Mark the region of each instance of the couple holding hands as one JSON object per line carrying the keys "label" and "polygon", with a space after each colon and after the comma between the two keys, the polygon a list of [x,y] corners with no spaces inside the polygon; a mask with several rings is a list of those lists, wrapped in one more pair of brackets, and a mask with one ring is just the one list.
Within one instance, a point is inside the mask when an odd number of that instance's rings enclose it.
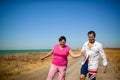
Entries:
{"label": "couple holding hands", "polygon": [[66,38],[63,36],[62,35],[59,39],[59,44],[55,45],[51,51],[41,58],[41,60],[43,60],[51,55],[53,55],[52,59],[52,63],[48,74],[47,80],[53,80],[54,77],[57,72],[58,72],[58,80],[65,80],[66,71],[68,62],[67,56],[69,55],[74,58],[78,57],[83,56],[82,66],[80,72],[80,80],[85,80],[85,79],[88,73],[88,75],[89,79],[92,80],[96,80],[96,76],[98,69],[99,59],[99,55],[101,55],[103,62],[104,69],[103,72],[106,73],[107,69],[107,61],[106,56],[102,47],[102,44],[96,41],[95,40],[96,35],[94,31],[89,31],[88,34],[88,41],[84,43],[84,44],[80,52],[80,53],[75,55],[72,51],[69,46],[65,45],[66,43]]}

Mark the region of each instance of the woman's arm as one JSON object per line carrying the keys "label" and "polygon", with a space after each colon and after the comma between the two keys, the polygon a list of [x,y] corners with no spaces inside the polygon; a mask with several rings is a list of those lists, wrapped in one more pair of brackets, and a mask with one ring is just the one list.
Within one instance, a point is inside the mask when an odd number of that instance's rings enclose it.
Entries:
{"label": "woman's arm", "polygon": [[71,57],[76,58],[84,55],[85,53],[85,51],[80,52],[80,53],[75,55],[70,48],[69,52]]}
{"label": "woman's arm", "polygon": [[52,50],[45,55],[46,56],[41,57],[41,60],[43,60],[53,54],[53,48]]}

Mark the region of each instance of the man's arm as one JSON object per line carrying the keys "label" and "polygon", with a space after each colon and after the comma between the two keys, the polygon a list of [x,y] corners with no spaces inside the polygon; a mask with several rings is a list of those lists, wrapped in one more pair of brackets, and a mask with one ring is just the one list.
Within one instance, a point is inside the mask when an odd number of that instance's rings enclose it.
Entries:
{"label": "man's arm", "polygon": [[107,62],[108,64],[105,53],[103,49],[102,44],[101,44],[99,48],[99,52],[103,60],[104,71],[102,72],[106,73],[107,71]]}

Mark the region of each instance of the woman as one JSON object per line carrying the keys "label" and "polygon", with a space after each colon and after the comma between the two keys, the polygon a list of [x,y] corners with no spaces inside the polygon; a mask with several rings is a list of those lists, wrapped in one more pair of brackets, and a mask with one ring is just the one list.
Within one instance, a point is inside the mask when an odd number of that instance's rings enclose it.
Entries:
{"label": "woman", "polygon": [[43,57],[40,59],[43,60],[51,55],[53,55],[52,60],[52,62],[50,70],[48,74],[47,80],[53,80],[54,77],[57,72],[58,72],[59,76],[58,75],[58,80],[65,80],[65,77],[67,65],[68,61],[67,56],[70,54],[73,58],[78,57],[84,54],[86,52],[83,51],[82,53],[75,55],[74,55],[69,46],[65,45],[66,43],[66,38],[63,36],[62,35],[59,39],[59,44],[55,45],[53,49]]}

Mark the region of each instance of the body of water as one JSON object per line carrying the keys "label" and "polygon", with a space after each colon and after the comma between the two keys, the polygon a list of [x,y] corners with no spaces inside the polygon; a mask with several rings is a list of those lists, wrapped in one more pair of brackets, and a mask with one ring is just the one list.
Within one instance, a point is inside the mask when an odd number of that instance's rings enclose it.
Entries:
{"label": "body of water", "polygon": [[38,49],[36,50],[0,50],[0,55],[7,54],[19,54],[32,52],[48,52],[52,50],[50,49]]}

